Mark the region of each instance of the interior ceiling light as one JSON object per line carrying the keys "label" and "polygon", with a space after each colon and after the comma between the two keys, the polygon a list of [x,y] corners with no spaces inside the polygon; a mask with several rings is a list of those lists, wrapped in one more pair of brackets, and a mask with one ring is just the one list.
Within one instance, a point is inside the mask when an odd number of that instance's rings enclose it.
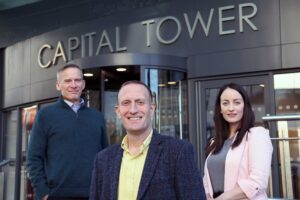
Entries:
{"label": "interior ceiling light", "polygon": [[86,77],[92,77],[94,75],[91,73],[84,73],[83,75]]}
{"label": "interior ceiling light", "polygon": [[173,85],[177,83],[174,81],[169,81],[168,83],[169,85]]}
{"label": "interior ceiling light", "polygon": [[159,87],[165,87],[167,85],[165,84],[158,84]]}
{"label": "interior ceiling light", "polygon": [[121,72],[127,71],[127,69],[125,68],[119,67],[121,68],[117,68],[116,71]]}

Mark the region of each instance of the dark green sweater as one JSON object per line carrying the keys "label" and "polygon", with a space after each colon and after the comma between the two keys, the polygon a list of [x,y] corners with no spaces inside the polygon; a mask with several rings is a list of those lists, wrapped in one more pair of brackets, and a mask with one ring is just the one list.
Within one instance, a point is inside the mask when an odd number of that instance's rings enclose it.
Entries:
{"label": "dark green sweater", "polygon": [[93,163],[96,153],[108,146],[105,124],[103,114],[97,111],[83,106],[75,113],[61,98],[54,104],[41,109],[37,114],[30,137],[27,164],[27,169],[34,188],[36,199],[40,199],[46,195],[60,197],[88,197]]}

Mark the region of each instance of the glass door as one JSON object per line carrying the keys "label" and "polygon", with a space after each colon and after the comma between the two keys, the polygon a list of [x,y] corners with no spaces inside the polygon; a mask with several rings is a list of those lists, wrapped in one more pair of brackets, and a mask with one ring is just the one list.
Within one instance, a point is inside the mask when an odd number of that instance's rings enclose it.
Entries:
{"label": "glass door", "polygon": [[125,132],[122,126],[115,113],[115,106],[117,102],[117,94],[119,89],[124,82],[131,80],[140,80],[140,66],[132,65],[128,66],[114,66],[97,68],[85,69],[83,71],[86,84],[85,90],[83,92],[84,97],[87,101],[87,106],[103,112],[106,124],[107,133],[109,136],[110,144],[121,143],[122,139],[125,134]]}
{"label": "glass door", "polygon": [[1,162],[0,172],[2,181],[1,179],[2,184],[0,186],[0,191],[2,191],[2,193],[0,193],[0,199],[15,199],[16,174],[16,160],[17,152],[18,120],[18,110],[13,110],[4,113],[4,123],[3,148],[4,156],[2,161]]}
{"label": "glass door", "polygon": [[105,118],[107,130],[110,139],[110,143],[113,144],[117,143],[121,143],[123,137],[126,133],[121,124],[120,120],[118,120],[114,109],[117,104],[117,99],[118,91],[123,83],[130,80],[140,80],[140,66],[120,66],[118,67],[111,67],[101,68],[102,86],[102,106]]}
{"label": "glass door", "polygon": [[33,190],[30,182],[27,175],[26,168],[26,158],[30,134],[34,120],[37,110],[37,105],[21,108],[14,110],[4,112],[3,123],[3,140],[2,159],[0,163],[0,199],[7,200],[5,199],[29,200],[33,200]]}
{"label": "glass door", "polygon": [[291,199],[300,199],[300,72],[296,73],[278,74],[274,75],[275,107],[276,116],[265,117],[265,119],[271,127],[274,126],[276,135],[272,139],[273,143],[277,150],[274,154],[274,165],[272,169],[275,171],[272,178],[273,186],[271,193],[271,197],[277,197]]}
{"label": "glass door", "polygon": [[21,184],[20,191],[20,200],[33,200],[33,189],[27,175],[26,166],[26,159],[28,147],[28,144],[31,131],[33,124],[37,111],[37,106],[30,106],[32,107],[27,107],[22,109],[22,140],[21,157],[21,161],[20,159],[21,165],[21,174],[20,172],[21,177],[20,179],[21,181],[20,186]]}
{"label": "glass door", "polygon": [[156,103],[156,110],[155,117],[153,121],[153,125],[162,135],[167,135],[181,139],[189,139],[188,127],[187,104],[187,92],[186,75],[184,72],[167,70],[161,69],[156,69],[146,68],[144,72],[145,79],[145,83],[150,86],[150,88],[153,94],[153,97]]}

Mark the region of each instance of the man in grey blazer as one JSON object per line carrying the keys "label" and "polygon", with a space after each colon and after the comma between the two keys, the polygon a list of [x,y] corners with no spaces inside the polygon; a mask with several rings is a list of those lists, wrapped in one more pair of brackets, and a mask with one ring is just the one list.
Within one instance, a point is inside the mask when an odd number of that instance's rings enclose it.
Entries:
{"label": "man in grey blazer", "polygon": [[186,141],[176,139],[172,137],[160,135],[157,131],[152,128],[152,119],[155,109],[155,105],[152,101],[152,94],[148,86],[141,82],[137,81],[128,81],[121,86],[118,96],[118,104],[115,109],[117,115],[121,121],[127,133],[121,145],[113,145],[98,153],[95,160],[90,193],[90,200],[136,200],[157,199],[161,200],[188,199],[206,199],[201,176],[194,159],[194,154],[192,145]]}

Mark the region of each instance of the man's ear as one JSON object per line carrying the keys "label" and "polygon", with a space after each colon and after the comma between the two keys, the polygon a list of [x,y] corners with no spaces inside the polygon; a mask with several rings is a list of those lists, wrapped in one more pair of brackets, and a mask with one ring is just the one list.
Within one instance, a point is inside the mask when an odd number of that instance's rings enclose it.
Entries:
{"label": "man's ear", "polygon": [[115,105],[115,112],[118,118],[120,119],[121,117],[119,110],[119,106],[117,105]]}
{"label": "man's ear", "polygon": [[56,88],[59,92],[61,90],[60,87],[58,80],[56,83]]}
{"label": "man's ear", "polygon": [[86,83],[84,79],[83,81],[82,90],[86,89],[85,88]]}
{"label": "man's ear", "polygon": [[152,113],[151,111],[152,115],[155,113],[156,106],[153,102],[151,105],[151,107]]}

